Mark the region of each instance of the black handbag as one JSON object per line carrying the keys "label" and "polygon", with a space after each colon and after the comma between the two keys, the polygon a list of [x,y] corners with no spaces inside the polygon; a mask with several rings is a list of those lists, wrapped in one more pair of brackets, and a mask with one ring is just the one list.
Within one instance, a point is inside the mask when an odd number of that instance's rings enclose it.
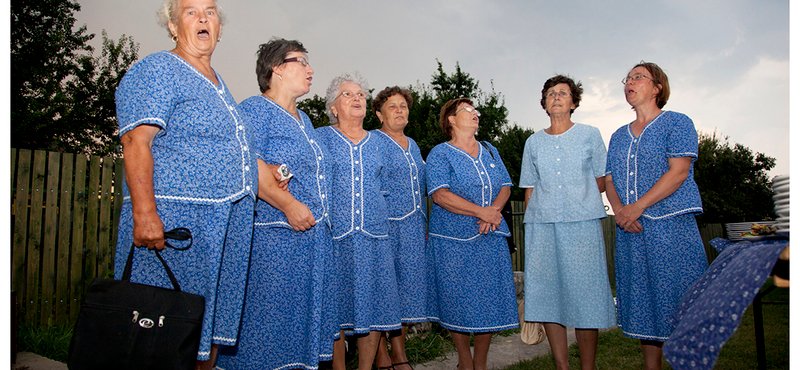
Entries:
{"label": "black handbag", "polygon": [[[129,254],[121,280],[95,278],[87,289],[74,330],[69,350],[68,367],[74,369],[194,369],[201,335],[205,301],[203,296],[182,292],[176,278],[158,251],[154,251],[167,273],[175,290],[130,282],[134,251],[139,248],[133,246]],[[167,243],[167,247],[179,250],[187,250],[191,245],[191,233],[187,229],[179,228],[164,233],[165,238],[177,240],[190,240],[189,245],[178,249]]]}

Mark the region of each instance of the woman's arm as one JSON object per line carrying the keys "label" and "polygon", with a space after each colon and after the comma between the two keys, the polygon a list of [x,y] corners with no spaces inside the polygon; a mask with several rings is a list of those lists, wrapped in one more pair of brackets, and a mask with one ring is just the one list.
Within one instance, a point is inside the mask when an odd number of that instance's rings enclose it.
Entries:
{"label": "woman's arm", "polygon": [[153,140],[161,129],[157,126],[144,124],[122,135],[121,142],[123,149],[125,178],[131,196],[132,214],[134,223],[133,230],[133,244],[137,246],[160,250],[165,249],[164,228],[163,223],[157,212],[153,186],[154,163],[151,149]]}
{"label": "woman's arm", "polygon": [[525,189],[524,198],[524,209],[527,210],[528,205],[530,198],[531,197],[533,188],[527,188]]}
{"label": "woman's arm", "polygon": [[[432,193],[431,197],[435,203],[450,212],[457,214],[479,218],[479,223],[483,221],[490,225],[492,225],[496,228],[500,224],[502,217],[500,210],[495,208],[494,203],[490,206],[486,207],[479,206],[453,193],[447,188],[442,188]],[[489,231],[482,227],[481,232],[485,234]],[[504,197],[507,201],[508,196]],[[496,197],[495,201],[499,200]]]}
{"label": "woman's arm", "polygon": [[275,175],[277,166],[266,164],[262,159],[257,159],[259,175],[258,197],[284,213],[289,223],[295,231],[306,231],[315,225],[315,218],[309,208],[304,204],[296,200],[291,194],[283,188],[277,180]]}
{"label": "woman's arm", "polygon": [[645,209],[660,201],[674,193],[687,178],[692,164],[692,157],[668,158],[669,170],[660,177],[656,184],[634,203],[620,208],[619,211],[614,210],[619,220],[620,216],[622,224],[629,224],[639,218]]}
{"label": "woman's arm", "polygon": [[602,176],[604,177],[600,177],[596,178],[596,180],[599,191],[601,194],[606,191],[606,176]]}
{"label": "woman's arm", "polygon": [[[510,196],[510,187],[502,187],[494,201],[491,206],[501,212],[502,217],[502,211],[504,207]],[[481,232],[485,231],[485,233],[496,230],[499,226],[499,223],[496,225],[480,220],[478,222]]]}
{"label": "woman's arm", "polygon": [[614,188],[612,175],[607,175],[605,178],[605,186],[607,199],[608,199],[612,209],[615,214],[615,222],[627,232],[638,233],[642,231],[642,227],[638,221],[638,218],[623,225],[618,217],[618,213],[623,207],[620,199]]}

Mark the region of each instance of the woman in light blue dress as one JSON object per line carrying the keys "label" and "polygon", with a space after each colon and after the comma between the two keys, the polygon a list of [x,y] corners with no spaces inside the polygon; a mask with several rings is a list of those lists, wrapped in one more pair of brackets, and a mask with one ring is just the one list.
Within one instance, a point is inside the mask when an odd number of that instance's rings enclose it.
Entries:
{"label": "woman in light blue dress", "polygon": [[613,133],[609,146],[606,176],[607,197],[615,214],[616,232],[615,265],[618,325],[626,336],[640,339],[646,369],[661,369],[662,345],[668,338],[673,329],[670,319],[684,293],[708,266],[704,248],[694,216],[703,212],[698,188],[693,178],[693,164],[698,154],[698,136],[691,119],[680,113],[662,110],[670,95],[668,78],[661,68],[654,63],[642,62],[634,67],[623,80],[626,98],[636,113],[636,120]]}
{"label": "woman in light blue dress", "polygon": [[317,133],[330,154],[332,163],[330,211],[334,247],[338,253],[339,271],[339,322],[342,333],[334,343],[333,364],[335,370],[344,370],[345,361],[344,330],[358,336],[359,370],[371,370],[381,333],[401,328],[397,282],[389,236],[388,209],[386,199],[387,190],[386,148],[385,141],[375,133],[364,130],[363,121],[366,116],[368,87],[360,75],[343,74],[333,80],[326,93],[326,110],[332,125],[318,128]]}
{"label": "woman in light blue dress", "polygon": [[[460,370],[487,370],[487,356],[493,332],[519,327],[512,267],[507,241],[510,231],[500,212],[510,195],[511,179],[496,148],[487,143],[480,143],[474,138],[479,126],[479,113],[469,98],[458,98],[445,103],[440,113],[440,121],[444,134],[452,139],[436,146],[429,153],[426,165],[428,192],[434,201],[429,222],[429,238],[426,252],[430,274],[429,281],[429,318],[449,330],[458,353]],[[470,350],[470,334],[474,334],[474,355]]]}
{"label": "woman in light blue dress", "polygon": [[[220,348],[218,369],[317,369],[319,360],[331,358],[336,312],[332,300],[326,301],[326,288],[335,291],[335,281],[325,280],[332,256],[332,248],[328,214],[330,189],[327,178],[330,174],[329,154],[320,143],[312,124],[305,113],[297,109],[296,99],[309,92],[313,70],[308,62],[307,50],[300,42],[274,38],[259,47],[256,70],[262,94],[247,99],[239,105],[239,111],[253,123],[259,170],[259,189],[252,251],[242,323],[237,346]],[[284,190],[272,175],[274,168],[284,164],[291,173],[288,190]]]}
{"label": "woman in light blue dress", "polygon": [[427,289],[425,255],[427,198],[425,190],[425,163],[421,156],[420,150],[415,141],[403,133],[408,123],[408,117],[413,101],[410,91],[394,86],[380,91],[372,102],[372,107],[382,124],[381,129],[371,131],[384,140],[387,148],[386,169],[388,173],[386,187],[387,192],[386,199],[389,211],[389,237],[393,255],[399,293],[402,329],[388,332],[392,349],[391,358],[387,350],[386,335],[381,337],[375,362],[377,369],[413,370],[405,354],[405,338],[408,328],[407,324],[427,321],[426,306],[425,302]]}
{"label": "woman in light blue dress", "polygon": [[524,219],[525,229],[525,321],[543,322],[557,369],[569,369],[567,336],[566,327],[574,327],[581,360],[581,370],[594,369],[599,328],[607,328],[616,324],[615,309],[608,278],[603,233],[600,220],[606,216],[601,194],[605,189],[606,150],[599,130],[594,127],[572,122],[571,115],[579,105],[583,88],[569,77],[558,75],[547,80],[542,90],[541,104],[550,118],[550,126],[530,136],[526,141],[520,175],[520,187],[525,189],[526,214]]}
{"label": "woman in light blue dress", "polygon": [[[205,310],[197,360],[198,369],[209,369],[213,367],[218,345],[235,345],[240,322],[253,229],[253,213],[257,188],[256,158],[252,150],[253,132],[249,122],[241,116],[227,86],[211,66],[210,61],[221,31],[222,19],[214,0],[166,0],[159,13],[161,23],[170,33],[176,48],[149,55],[136,64],[125,75],[115,93],[119,132],[125,160],[125,178],[115,261],[115,277],[120,280],[131,245],[159,250],[171,268],[183,291],[205,296]],[[135,251],[131,281],[151,285],[172,288],[164,269],[155,257],[143,251]],[[192,247],[184,251],[165,249],[163,231],[180,227],[188,228],[194,237]],[[200,11],[180,12],[180,6],[192,6]]]}

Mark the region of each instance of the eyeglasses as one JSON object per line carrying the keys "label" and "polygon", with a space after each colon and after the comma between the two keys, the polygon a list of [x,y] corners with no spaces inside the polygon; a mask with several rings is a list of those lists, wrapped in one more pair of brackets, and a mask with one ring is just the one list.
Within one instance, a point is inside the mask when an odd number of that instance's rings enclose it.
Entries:
{"label": "eyeglasses", "polygon": [[553,99],[557,96],[558,96],[565,99],[572,95],[565,91],[561,91],[555,92],[557,91],[551,91],[546,94],[547,99],[548,98]]}
{"label": "eyeglasses", "polygon": [[348,100],[352,99],[356,97],[360,98],[361,99],[366,100],[367,96],[365,92],[361,91],[355,93],[350,91],[343,91],[336,97],[341,96]]}
{"label": "eyeglasses", "polygon": [[458,110],[453,114],[456,115],[462,110],[465,110],[466,112],[471,113],[475,112],[479,118],[481,115],[481,114],[478,110],[473,107],[467,106],[464,107]]}
{"label": "eyeglasses", "polygon": [[285,59],[284,58],[283,63],[296,62],[300,63],[303,67],[308,66],[309,64],[307,60],[303,57],[294,57],[292,58]]}
{"label": "eyeglasses", "polygon": [[648,79],[652,81],[653,79],[642,74],[637,74],[633,76],[627,76],[621,81],[623,84],[627,84],[629,81],[633,81],[635,82],[640,80],[643,78]]}

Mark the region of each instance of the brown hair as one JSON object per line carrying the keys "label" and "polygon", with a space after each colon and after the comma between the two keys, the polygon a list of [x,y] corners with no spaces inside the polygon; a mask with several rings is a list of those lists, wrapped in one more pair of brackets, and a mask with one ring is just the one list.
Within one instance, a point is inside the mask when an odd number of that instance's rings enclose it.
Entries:
{"label": "brown hair", "polygon": [[[573,104],[575,105],[575,108],[579,107],[583,90],[582,85],[580,81],[576,84],[574,80],[567,76],[559,74],[547,80],[544,84],[542,91],[541,104],[542,108],[546,110],[546,94],[549,89],[559,84],[563,83],[568,85],[570,89]],[[570,114],[574,113],[575,109],[571,109]]]}
{"label": "brown hair", "polygon": [[652,77],[652,81],[655,86],[660,86],[659,92],[656,96],[656,103],[659,109],[662,109],[666,104],[670,95],[670,90],[668,78],[665,72],[655,63],[640,61],[641,62],[630,69],[632,70],[638,67],[642,67],[648,70]]}
{"label": "brown hair", "polygon": [[387,87],[380,92],[375,97],[372,102],[372,107],[374,112],[380,112],[383,105],[388,99],[397,94],[400,94],[405,100],[407,104],[409,109],[411,109],[413,102],[413,98],[410,91],[406,89],[396,86],[391,87]]}
{"label": "brown hair", "polygon": [[455,115],[457,109],[459,104],[464,103],[474,106],[473,102],[468,98],[457,98],[449,101],[443,106],[440,112],[440,122],[443,132],[447,137],[452,139],[452,125],[449,120],[448,117]]}

